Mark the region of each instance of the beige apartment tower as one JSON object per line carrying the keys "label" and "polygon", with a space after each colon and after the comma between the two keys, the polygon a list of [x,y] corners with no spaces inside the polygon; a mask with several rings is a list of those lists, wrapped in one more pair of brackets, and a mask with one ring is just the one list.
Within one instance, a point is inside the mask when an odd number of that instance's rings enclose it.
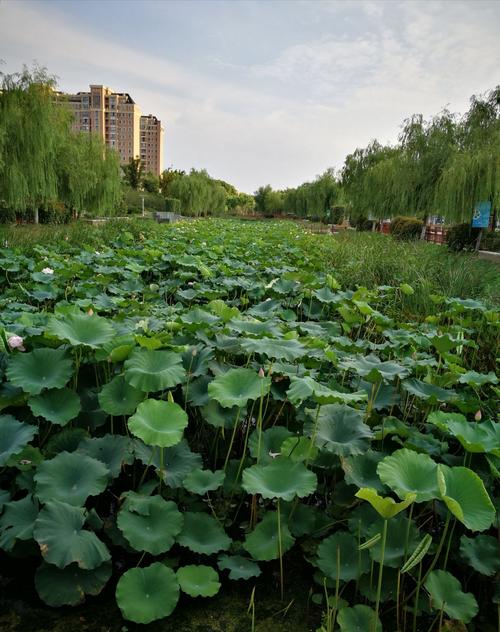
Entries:
{"label": "beige apartment tower", "polygon": [[161,123],[157,118],[151,115],[142,117],[139,107],[128,93],[117,93],[102,85],[90,85],[90,91],[64,95],[74,115],[73,130],[79,132],[97,133],[108,146],[116,150],[119,154],[121,164],[127,164],[131,158],[140,157],[144,163],[145,171],[158,175],[162,172],[163,154],[162,145],[163,141]]}
{"label": "beige apartment tower", "polygon": [[141,116],[140,121],[140,156],[144,169],[144,173],[152,173],[156,175],[160,175],[162,171],[163,161],[163,129],[161,125],[161,121],[155,116],[151,114],[147,116]]}

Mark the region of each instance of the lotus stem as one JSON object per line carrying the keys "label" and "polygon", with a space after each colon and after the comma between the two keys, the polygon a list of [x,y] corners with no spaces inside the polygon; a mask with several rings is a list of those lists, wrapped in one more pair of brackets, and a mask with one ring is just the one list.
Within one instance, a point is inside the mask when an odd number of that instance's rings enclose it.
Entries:
{"label": "lotus stem", "polygon": [[236,417],[231,437],[230,442],[229,448],[228,448],[224,464],[223,470],[226,471],[227,465],[229,460],[235,437],[238,425],[239,418],[241,410],[242,409],[238,407],[238,411]]}
{"label": "lotus stem", "polygon": [[315,440],[317,434],[317,430],[319,415],[321,407],[321,404],[318,404],[314,424],[313,433],[311,438],[311,442],[309,447],[307,457],[305,461],[306,468],[309,464],[309,462],[312,450],[314,446]]}
{"label": "lotus stem", "polygon": [[417,617],[419,598],[420,588],[422,581],[422,561],[419,564],[419,569],[415,597],[414,606],[413,619],[412,628],[412,632],[417,632]]}
{"label": "lotus stem", "polygon": [[278,535],[279,560],[280,564],[280,585],[281,599],[283,602],[284,596],[284,583],[283,560],[282,542],[281,529],[281,519],[280,504],[280,500],[278,497],[277,506]]}
{"label": "lotus stem", "polygon": [[385,549],[387,536],[387,532],[388,520],[385,518],[383,527],[381,547],[381,554],[379,566],[379,570],[376,599],[375,614],[373,625],[373,632],[376,632],[377,624],[377,620],[379,612],[380,600],[382,584],[383,574],[383,566],[385,554]]}

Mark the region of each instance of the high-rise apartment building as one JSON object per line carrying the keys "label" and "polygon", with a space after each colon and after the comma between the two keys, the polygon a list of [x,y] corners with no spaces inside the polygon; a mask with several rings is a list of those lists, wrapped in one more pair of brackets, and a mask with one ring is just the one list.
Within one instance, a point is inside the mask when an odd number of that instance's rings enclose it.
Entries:
{"label": "high-rise apartment building", "polygon": [[161,125],[161,121],[155,116],[151,114],[147,116],[141,116],[140,121],[140,156],[144,169],[145,173],[153,173],[158,175],[162,172],[163,158],[163,129]]}
{"label": "high-rise apartment building", "polygon": [[119,154],[121,164],[127,164],[131,158],[140,157],[144,164],[145,172],[152,172],[157,175],[161,174],[163,161],[163,131],[160,120],[151,115],[142,117],[140,109],[128,93],[117,93],[102,85],[90,85],[90,91],[64,95],[74,114],[73,130],[81,132],[96,133],[103,139],[108,146],[116,150]]}

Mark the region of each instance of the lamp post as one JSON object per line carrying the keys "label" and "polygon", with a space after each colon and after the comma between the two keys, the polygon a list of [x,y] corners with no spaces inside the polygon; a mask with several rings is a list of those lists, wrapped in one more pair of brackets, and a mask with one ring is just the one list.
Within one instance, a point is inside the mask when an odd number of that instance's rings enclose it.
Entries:
{"label": "lamp post", "polygon": [[146,216],[145,215],[144,198],[143,194],[141,197],[142,205],[142,217]]}

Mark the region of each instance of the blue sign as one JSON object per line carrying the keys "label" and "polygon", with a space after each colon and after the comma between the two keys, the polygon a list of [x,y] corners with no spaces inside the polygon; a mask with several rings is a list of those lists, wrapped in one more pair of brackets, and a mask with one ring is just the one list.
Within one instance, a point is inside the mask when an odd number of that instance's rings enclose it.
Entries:
{"label": "blue sign", "polygon": [[479,228],[488,228],[490,219],[491,208],[492,204],[491,201],[483,201],[477,203],[474,209],[472,221],[472,227]]}

